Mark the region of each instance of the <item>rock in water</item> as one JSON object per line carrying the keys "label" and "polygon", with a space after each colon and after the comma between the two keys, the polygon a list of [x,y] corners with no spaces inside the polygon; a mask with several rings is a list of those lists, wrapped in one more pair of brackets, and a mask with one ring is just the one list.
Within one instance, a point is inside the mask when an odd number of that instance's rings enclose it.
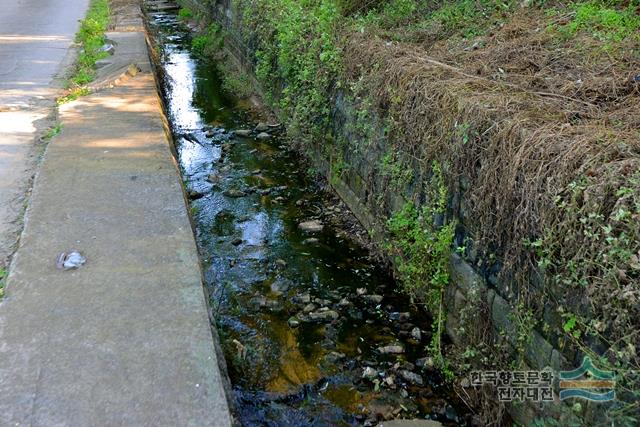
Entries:
{"label": "rock in water", "polygon": [[383,300],[383,296],[373,294],[375,295],[365,295],[364,297],[367,301],[372,303],[374,304],[378,304]]}
{"label": "rock in water", "polygon": [[324,227],[322,223],[318,220],[309,220],[311,221],[306,221],[301,223],[298,225],[299,229],[303,231],[304,232],[308,232],[312,233],[315,232],[320,232],[322,231]]}
{"label": "rock in water", "polygon": [[417,341],[421,341],[422,338],[421,331],[418,327],[414,327],[411,331],[411,336]]}
{"label": "rock in water", "polygon": [[265,123],[261,122],[255,127],[255,131],[258,132],[264,132],[268,130],[269,130],[269,126]]}
{"label": "rock in water", "polygon": [[195,200],[204,197],[206,193],[205,192],[193,189],[188,191],[188,198],[192,200]]}
{"label": "rock in water", "polygon": [[246,193],[240,190],[235,189],[232,189],[225,191],[223,194],[228,197],[234,198],[238,198],[246,196]]}
{"label": "rock in water", "polygon": [[406,370],[403,370],[399,371],[400,376],[407,381],[413,384],[421,386],[423,385],[423,380],[421,376],[420,375],[410,371]]}
{"label": "rock in water", "polygon": [[365,378],[371,380],[375,379],[378,375],[377,371],[371,367],[365,367],[363,371],[362,378]]}
{"label": "rock in water", "polygon": [[234,135],[242,137],[246,137],[250,136],[251,132],[251,130],[244,129],[240,129],[238,130],[234,130]]}
{"label": "rock in water", "polygon": [[392,312],[390,315],[390,320],[395,321],[404,322],[408,321],[410,317],[410,313],[406,312]]}
{"label": "rock in water", "polygon": [[265,132],[260,132],[256,137],[257,139],[262,140],[267,140],[271,138],[271,135]]}
{"label": "rock in water", "polygon": [[291,328],[295,328],[299,326],[300,324],[300,320],[294,316],[288,319],[288,324]]}
{"label": "rock in water", "polygon": [[323,311],[313,312],[309,314],[309,319],[312,321],[328,322],[333,320],[337,320],[339,318],[339,314],[335,311],[331,310],[325,310],[327,311]]}
{"label": "rock in water", "polygon": [[404,353],[404,346],[400,345],[401,344],[397,344],[395,345],[391,345],[383,346],[378,348],[378,352],[382,354],[400,354]]}

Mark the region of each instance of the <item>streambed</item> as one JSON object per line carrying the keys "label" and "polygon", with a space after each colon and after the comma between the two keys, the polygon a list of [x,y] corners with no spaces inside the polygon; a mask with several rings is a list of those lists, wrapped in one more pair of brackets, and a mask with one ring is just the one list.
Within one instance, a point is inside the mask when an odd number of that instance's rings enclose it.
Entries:
{"label": "streambed", "polygon": [[[364,233],[343,204],[324,190],[306,164],[286,146],[281,127],[263,123],[231,95],[224,92],[215,66],[192,56],[190,29],[178,19],[175,8],[159,8],[161,2],[145,1],[147,18],[158,53],[164,102],[190,204],[205,277],[233,387],[234,412],[241,425],[375,425],[383,419],[400,418],[434,419],[446,425],[468,425],[471,416],[433,368],[425,350],[431,335],[429,319],[395,291],[396,285],[386,270],[373,259],[356,237]],[[237,136],[236,130],[248,130],[248,136]]]}

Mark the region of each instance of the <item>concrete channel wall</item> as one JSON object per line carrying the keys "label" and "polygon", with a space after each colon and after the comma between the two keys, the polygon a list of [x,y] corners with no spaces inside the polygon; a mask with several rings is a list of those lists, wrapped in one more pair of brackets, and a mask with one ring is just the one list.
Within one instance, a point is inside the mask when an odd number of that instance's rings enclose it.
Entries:
{"label": "concrete channel wall", "polygon": [[[531,338],[527,341],[518,340],[518,335],[521,327],[515,307],[518,303],[508,279],[504,279],[495,271],[480,267],[489,264],[482,257],[480,248],[474,247],[473,238],[467,231],[467,226],[472,223],[464,193],[464,179],[462,179],[458,191],[451,195],[446,217],[458,223],[455,244],[468,246],[465,256],[451,253],[449,266],[452,279],[446,292],[447,320],[447,332],[454,342],[464,347],[469,342],[464,332],[485,325],[496,334],[505,336],[513,352],[518,345],[524,362],[518,370],[551,370],[556,373],[576,368],[581,362],[581,355],[562,346],[562,337],[534,329],[527,332]],[[428,188],[424,183],[415,185],[416,180],[403,191],[396,191],[387,186],[387,178],[379,169],[391,145],[384,139],[383,123],[371,123],[375,134],[381,135],[368,151],[363,153],[351,149],[348,143],[342,156],[350,166],[338,176],[332,173],[332,161],[319,150],[306,153],[329,180],[335,190],[368,230],[378,237],[384,236],[386,219],[409,200],[428,200]],[[255,85],[255,48],[244,43],[249,30],[242,27],[238,3],[231,0],[219,0],[214,3],[195,0],[182,0],[184,4],[221,26],[224,31],[226,49],[237,63],[250,75]],[[542,404],[526,401],[520,404],[507,404],[507,409],[515,421],[528,425],[536,419],[549,417],[560,420],[563,425],[582,424],[566,403],[555,397],[555,401]],[[357,108],[349,103],[342,94],[336,93],[332,114],[334,119],[333,138],[349,141],[359,137],[350,131],[356,127]],[[553,304],[545,307],[544,320],[553,330],[562,329],[563,321]],[[423,165],[413,161],[413,175],[426,178],[431,173]],[[602,412],[601,406],[585,404],[582,413],[586,418]],[[380,212],[380,198],[384,198],[389,209]],[[540,281],[539,277],[531,277],[532,284]],[[257,93],[261,93],[261,88],[256,86]],[[373,194],[371,188],[377,189]]]}
{"label": "concrete channel wall", "polygon": [[[36,179],[21,241],[10,269],[4,300],[0,304],[0,426],[228,426],[233,425],[225,390],[228,381],[219,368],[207,297],[203,288],[198,253],[184,197],[182,181],[172,154],[154,76],[151,70],[138,1],[133,0],[118,10],[133,16],[116,15],[114,30],[106,35],[114,47],[114,54],[103,61],[91,94],[59,107],[62,132],[51,141]],[[60,254],[76,250],[87,260],[77,269],[62,270],[55,265]]]}

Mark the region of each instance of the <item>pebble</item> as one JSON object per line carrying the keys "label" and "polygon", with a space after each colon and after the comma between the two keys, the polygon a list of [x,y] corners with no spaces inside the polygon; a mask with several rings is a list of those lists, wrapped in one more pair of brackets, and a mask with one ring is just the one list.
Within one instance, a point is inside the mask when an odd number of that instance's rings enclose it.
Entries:
{"label": "pebble", "polygon": [[347,356],[344,354],[339,352],[333,351],[332,351],[325,356],[325,360],[326,360],[331,363],[335,363],[345,358]]}
{"label": "pebble", "polygon": [[426,357],[418,359],[415,362],[416,366],[423,369],[431,370],[433,369],[435,365],[434,361],[432,357]]}
{"label": "pebble", "polygon": [[307,304],[311,302],[311,297],[309,293],[302,293],[304,294],[300,294],[294,297],[293,300],[296,303],[303,304]]}
{"label": "pebble", "polygon": [[374,369],[370,367],[365,367],[363,371],[362,378],[365,378],[371,380],[375,379],[378,375],[378,372]]}
{"label": "pebble", "polygon": [[295,316],[288,319],[288,325],[293,328],[295,328],[299,326],[301,322],[300,321],[297,317],[296,318]]}
{"label": "pebble", "polygon": [[398,373],[402,378],[411,383],[417,385],[421,386],[425,383],[423,383],[423,379],[420,375],[410,371],[406,370],[400,370]]}
{"label": "pebble", "polygon": [[228,197],[234,198],[238,198],[246,196],[246,193],[240,190],[235,189],[231,189],[229,190],[225,190],[223,194]]}
{"label": "pebble", "polygon": [[268,130],[269,130],[269,126],[266,123],[262,122],[261,122],[256,125],[255,130],[257,132],[264,132]]}
{"label": "pebble", "polygon": [[188,195],[189,199],[194,200],[201,198],[206,194],[205,192],[192,189],[188,191]]}
{"label": "pebble", "polygon": [[406,312],[392,312],[390,315],[390,320],[395,321],[401,322],[405,322],[409,320],[410,318],[410,313]]}
{"label": "pebble", "polygon": [[422,340],[422,336],[421,331],[418,327],[414,327],[411,331],[411,335],[416,341],[420,341]]}
{"label": "pebble", "polygon": [[379,304],[383,300],[383,296],[374,294],[375,295],[368,295],[364,296],[365,300],[367,300],[367,301],[375,304]]}
{"label": "pebble", "polygon": [[350,305],[351,305],[351,303],[348,299],[344,298],[343,298],[336,304],[340,307],[346,307]]}
{"label": "pebble", "polygon": [[379,353],[384,354],[399,354],[404,353],[404,346],[398,344],[396,345],[389,345],[380,347],[377,349]]}
{"label": "pebble", "polygon": [[339,318],[339,314],[335,311],[331,310],[325,310],[327,311],[323,311],[313,312],[309,313],[309,319],[312,321],[329,321],[336,320]]}
{"label": "pebble", "polygon": [[318,220],[311,220],[300,223],[297,227],[304,232],[320,232],[322,231],[324,227],[322,223]]}

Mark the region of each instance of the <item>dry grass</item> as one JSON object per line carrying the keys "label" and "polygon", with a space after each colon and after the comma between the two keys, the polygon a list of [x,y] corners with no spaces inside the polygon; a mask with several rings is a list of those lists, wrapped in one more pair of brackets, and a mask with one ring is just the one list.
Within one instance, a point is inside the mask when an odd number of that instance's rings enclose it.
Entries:
{"label": "dry grass", "polygon": [[[559,40],[558,35],[539,26],[546,21],[540,11],[521,12],[502,28],[476,40],[397,42],[369,34],[349,34],[345,39],[345,69],[350,82],[367,81],[366,91],[378,116],[392,120],[390,139],[396,149],[427,165],[436,160],[449,165],[449,188],[459,193],[461,178],[470,183],[464,195],[473,223],[464,225],[487,252],[495,252],[503,262],[502,277],[514,295],[540,316],[546,305],[557,306],[568,312],[584,315],[583,333],[590,333],[590,343],[604,343],[611,364],[637,369],[640,364],[634,349],[639,347],[640,287],[640,84],[635,80],[640,71],[637,38],[616,46],[615,52],[605,50],[588,36]],[[543,285],[532,285],[531,276],[542,270],[546,279]],[[574,339],[576,348],[585,343]],[[535,248],[525,242],[537,242]]]}

